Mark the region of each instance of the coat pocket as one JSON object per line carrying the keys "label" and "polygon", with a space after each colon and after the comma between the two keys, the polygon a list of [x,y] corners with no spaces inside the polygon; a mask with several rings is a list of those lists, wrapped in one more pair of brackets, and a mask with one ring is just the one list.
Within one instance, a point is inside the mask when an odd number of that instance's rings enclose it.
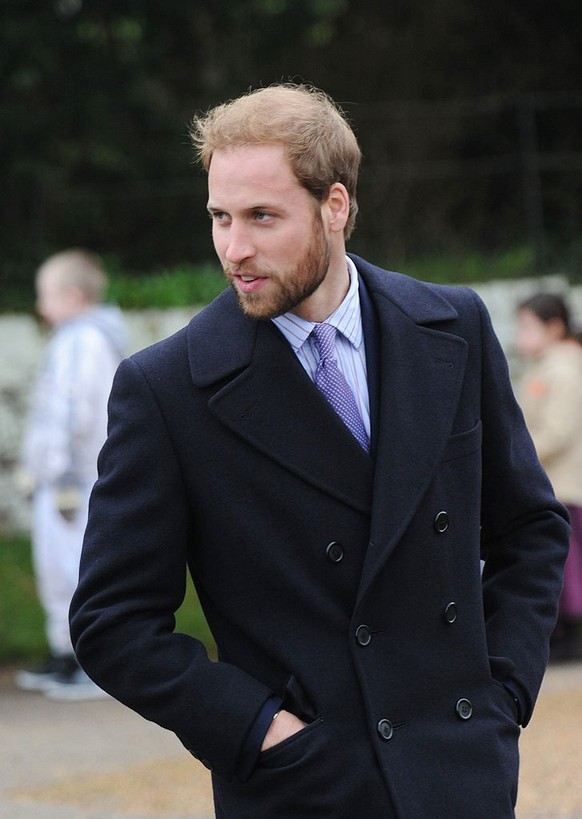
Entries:
{"label": "coat pocket", "polygon": [[290,712],[306,723],[310,723],[317,717],[317,711],[314,704],[303,687],[295,676],[291,675],[288,679],[284,691],[282,708]]}
{"label": "coat pocket", "polygon": [[482,423],[479,419],[473,427],[465,431],[451,436],[448,441],[441,460],[443,462],[454,460],[471,454],[477,451],[481,448],[482,440]]}
{"label": "coat pocket", "polygon": [[290,766],[301,762],[312,750],[311,745],[314,733],[323,724],[324,719],[320,716],[308,724],[301,730],[276,745],[261,753],[259,759],[259,764],[265,768],[280,768]]}

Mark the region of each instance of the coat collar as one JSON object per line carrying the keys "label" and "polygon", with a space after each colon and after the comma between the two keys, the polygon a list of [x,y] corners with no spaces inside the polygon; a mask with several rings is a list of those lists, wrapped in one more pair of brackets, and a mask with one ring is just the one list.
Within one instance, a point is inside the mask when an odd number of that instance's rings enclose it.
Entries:
{"label": "coat collar", "polygon": [[384,270],[369,263],[354,254],[348,254],[355,264],[371,295],[389,301],[414,323],[419,325],[436,323],[453,319],[457,317],[456,309],[444,298],[438,287],[412,278],[399,273]]}
{"label": "coat collar", "polygon": [[236,298],[231,288],[228,288],[192,319],[188,328],[188,353],[192,380],[197,387],[206,387],[219,382],[248,366],[252,358],[259,323],[245,316],[238,306]]}
{"label": "coat collar", "polygon": [[310,380],[288,344],[270,321],[258,322],[243,315],[230,288],[192,320],[188,332],[190,367],[194,384],[209,391],[209,410],[223,423],[257,449],[312,484],[358,510],[372,515],[372,543],[368,551],[367,563],[375,560],[374,542],[383,553],[389,551],[424,493],[451,428],[462,380],[466,349],[465,341],[433,326],[456,318],[456,310],[434,286],[376,268],[358,257],[352,257],[366,286],[378,318],[381,370],[376,463],[363,451]]}
{"label": "coat collar", "polygon": [[[195,385],[202,387],[220,381],[247,366],[251,361],[258,328],[266,323],[256,321],[245,316],[238,306],[236,298],[231,288],[227,289],[193,319],[188,330],[190,370]],[[350,255],[378,307],[377,299],[391,303],[414,323],[421,325],[454,319],[457,314],[453,306],[432,286],[400,274],[383,270],[370,264],[354,254]]]}
{"label": "coat collar", "polygon": [[360,599],[371,587],[376,572],[394,549],[426,493],[450,434],[464,377],[467,355],[467,341],[453,334],[445,323],[454,321],[458,315],[454,306],[444,297],[441,288],[371,266],[363,260],[353,257],[365,281],[376,310],[379,327],[381,374],[380,380],[376,464],[370,538],[360,586]]}

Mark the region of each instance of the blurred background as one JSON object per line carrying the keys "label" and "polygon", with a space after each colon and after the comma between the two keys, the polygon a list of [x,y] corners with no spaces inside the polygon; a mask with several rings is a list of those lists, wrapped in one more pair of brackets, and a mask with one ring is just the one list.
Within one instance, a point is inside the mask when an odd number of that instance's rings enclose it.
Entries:
{"label": "blurred background", "polygon": [[577,0],[433,0],[204,0],[163,3],[148,0],[1,0],[0,40],[1,98],[0,229],[1,259],[0,310],[30,308],[34,268],[51,252],[73,245],[84,245],[106,256],[110,269],[132,278],[214,261],[205,207],[206,179],[194,163],[187,130],[194,113],[255,87],[283,80],[312,82],[332,95],[347,112],[361,143],[365,157],[359,191],[361,217],[350,248],[384,266],[440,281],[564,272],[574,280],[582,277],[582,4]]}
{"label": "blurred background", "polygon": [[[147,723],[126,727],[131,712],[111,710],[111,719],[125,733],[119,742],[101,712],[87,711],[87,728],[79,730],[80,711],[58,715],[63,733],[70,722],[75,741],[54,742],[54,707],[42,718],[42,699],[18,700],[12,687],[12,667],[42,656],[46,650],[42,613],[35,590],[30,551],[28,499],[17,491],[15,477],[29,388],[47,340],[33,318],[35,269],[50,254],[72,246],[84,246],[104,256],[110,277],[110,297],[124,307],[134,350],[174,331],[188,320],[194,306],[208,301],[225,286],[213,253],[206,207],[206,175],[195,165],[187,131],[194,114],[248,90],[280,81],[304,81],[322,87],[344,108],[365,153],[359,188],[360,216],[350,248],[380,265],[432,281],[472,284],[484,298],[506,351],[511,352],[515,304],[524,296],[543,287],[567,293],[582,318],[582,2],[576,0],[121,0],[0,0],[0,688],[5,751],[0,779],[0,801],[21,774],[30,790],[33,772],[57,791],[10,795],[11,816],[109,816],[116,783],[99,780],[107,807],[87,814],[75,799],[90,800],[96,782],[81,778],[70,784],[71,813],[62,806],[63,770],[76,776],[98,768],[99,742],[110,771],[111,749],[129,747],[133,759],[148,759]],[[582,708],[580,664],[566,677],[554,668],[523,747],[522,818],[582,816],[579,727]],[[192,815],[192,760],[169,758],[180,783],[163,767],[164,784],[156,788],[161,738],[152,732],[152,764],[140,771],[121,765],[119,793],[138,798],[144,815],[182,816],[173,799],[185,789],[184,814]],[[191,586],[178,617],[178,628],[200,636],[211,651],[213,643]],[[58,807],[44,814],[38,800],[46,798]],[[86,739],[86,761],[79,752],[78,736]]]}

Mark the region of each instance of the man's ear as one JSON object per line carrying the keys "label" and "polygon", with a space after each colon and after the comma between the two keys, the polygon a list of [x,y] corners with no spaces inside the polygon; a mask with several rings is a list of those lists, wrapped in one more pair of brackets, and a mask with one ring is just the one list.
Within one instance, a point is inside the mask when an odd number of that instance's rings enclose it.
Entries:
{"label": "man's ear", "polygon": [[329,190],[327,198],[322,205],[322,213],[324,221],[331,232],[343,232],[349,216],[350,208],[349,196],[346,187],[341,183],[337,182],[332,184]]}

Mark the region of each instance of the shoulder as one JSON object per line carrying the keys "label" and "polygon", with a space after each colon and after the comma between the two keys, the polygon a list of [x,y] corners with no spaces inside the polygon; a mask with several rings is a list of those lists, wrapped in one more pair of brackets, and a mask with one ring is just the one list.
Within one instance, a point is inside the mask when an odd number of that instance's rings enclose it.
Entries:
{"label": "shoulder", "polygon": [[182,328],[172,335],[146,347],[132,354],[127,360],[137,365],[140,369],[147,370],[162,370],[165,368],[170,367],[185,356],[187,348],[187,338],[188,326]]}
{"label": "shoulder", "polygon": [[250,357],[258,323],[246,317],[238,306],[234,295],[230,289],[225,291],[192,318],[189,324],[171,336],[132,355],[130,361],[149,374],[153,374],[165,381],[173,373],[188,373],[195,383],[201,385],[215,380],[223,371],[228,372],[245,363]]}
{"label": "shoulder", "polygon": [[356,266],[376,304],[380,305],[385,300],[395,305],[417,323],[426,324],[463,319],[481,323],[483,316],[487,317],[487,310],[477,293],[467,287],[437,284],[426,282],[398,272],[386,270],[371,264],[357,256],[349,254]]}

